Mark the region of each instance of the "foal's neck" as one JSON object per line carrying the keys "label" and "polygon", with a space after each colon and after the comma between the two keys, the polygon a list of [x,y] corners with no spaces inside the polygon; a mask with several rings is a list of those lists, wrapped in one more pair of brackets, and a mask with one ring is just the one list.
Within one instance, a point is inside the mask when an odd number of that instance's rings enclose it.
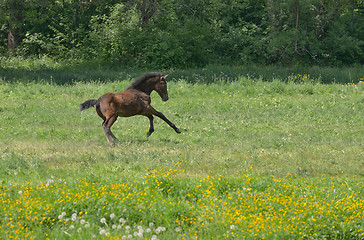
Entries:
{"label": "foal's neck", "polygon": [[143,83],[141,84],[140,84],[134,87],[134,89],[141,91],[147,94],[148,95],[152,94],[151,93],[154,89],[154,85]]}

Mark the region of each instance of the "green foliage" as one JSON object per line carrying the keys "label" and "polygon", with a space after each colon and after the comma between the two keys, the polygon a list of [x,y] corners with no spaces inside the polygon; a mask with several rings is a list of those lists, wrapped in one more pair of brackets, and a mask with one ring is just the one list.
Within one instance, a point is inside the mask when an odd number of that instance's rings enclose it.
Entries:
{"label": "green foliage", "polygon": [[[328,33],[328,35],[324,42],[328,51],[330,48],[329,62],[335,65],[348,65],[364,61],[364,31],[357,25],[357,21],[364,21],[364,16],[344,16],[340,21],[334,24],[332,29]],[[354,36],[352,27],[353,28],[360,29]]]}
{"label": "green foliage", "polygon": [[43,0],[39,1],[29,0],[22,2],[22,8],[15,9],[10,6],[18,0],[7,0],[0,3],[0,51],[5,54],[8,49],[8,32],[19,35],[16,48],[11,52],[26,57],[48,56],[57,59],[107,60],[125,66],[132,66],[156,68],[181,68],[200,67],[212,64],[240,65],[245,64],[277,64],[290,65],[294,64],[334,66],[364,65],[363,23],[364,19],[364,6],[362,1],[342,1],[338,2],[313,0],[289,1],[216,0],[200,0],[196,1],[172,0],[118,1],[114,0],[100,1],[57,1]]}
{"label": "green foliage", "polygon": [[159,16],[158,21],[152,21],[147,25],[141,26],[139,20],[141,18],[140,13],[133,9],[129,9],[123,4],[117,4],[112,8],[110,17],[93,18],[93,32],[91,35],[91,39],[96,42],[95,48],[99,49],[94,53],[104,59],[116,61],[128,66],[141,66],[167,68],[181,66],[192,66],[205,65],[208,61],[206,53],[209,33],[207,24],[195,18],[186,20],[183,25],[179,22],[167,23],[174,17],[169,13],[165,11],[159,14],[170,14]]}

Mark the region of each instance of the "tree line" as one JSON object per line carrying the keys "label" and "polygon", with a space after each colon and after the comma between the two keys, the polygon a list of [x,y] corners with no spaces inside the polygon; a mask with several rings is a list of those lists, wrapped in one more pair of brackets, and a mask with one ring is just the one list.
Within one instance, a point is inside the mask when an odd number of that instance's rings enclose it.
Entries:
{"label": "tree line", "polygon": [[173,68],[199,67],[215,63],[232,65],[251,64],[267,65],[274,64],[297,64],[335,66],[364,65],[364,0],[120,0],[1,0],[0,5],[0,52],[5,56],[39,57],[44,56],[59,59],[70,59],[93,60],[111,62],[127,66]]}

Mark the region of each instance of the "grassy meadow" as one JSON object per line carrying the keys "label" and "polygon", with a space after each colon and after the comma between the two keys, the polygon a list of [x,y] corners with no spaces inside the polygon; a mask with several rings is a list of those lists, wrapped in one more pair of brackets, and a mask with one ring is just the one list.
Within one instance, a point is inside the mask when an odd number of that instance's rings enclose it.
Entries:
{"label": "grassy meadow", "polygon": [[[321,78],[302,73],[292,73],[286,78],[273,77],[270,81],[247,74],[232,78],[220,71],[214,76],[193,75],[192,71],[169,71],[169,100],[163,103],[157,93],[152,93],[152,105],[167,116],[183,133],[178,135],[162,120],[155,118],[155,132],[147,140],[146,133],[150,121],[145,117],[119,118],[111,129],[120,141],[114,148],[109,147],[101,127],[102,122],[93,108],[80,113],[79,104],[89,99],[95,99],[107,92],[123,91],[142,70],[128,74],[121,72],[115,74],[115,79],[100,70],[96,78],[86,74],[78,78],[75,70],[70,77],[68,72],[44,70],[31,66],[21,68],[17,74],[13,67],[4,66],[0,87],[0,239],[186,239],[364,239],[364,84],[360,84],[364,74],[347,82],[324,84]],[[193,82],[193,76],[201,80]]]}

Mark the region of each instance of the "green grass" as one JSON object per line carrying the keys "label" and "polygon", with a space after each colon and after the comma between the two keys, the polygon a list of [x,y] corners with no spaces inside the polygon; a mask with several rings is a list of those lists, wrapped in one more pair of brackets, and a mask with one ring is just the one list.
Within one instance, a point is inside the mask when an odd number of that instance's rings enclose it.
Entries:
{"label": "green grass", "polygon": [[[289,239],[296,238],[325,239],[363,239],[364,197],[364,84],[322,84],[319,79],[300,76],[283,81],[277,77],[268,82],[243,75],[234,79],[222,76],[193,83],[188,77],[178,77],[171,72],[171,81],[168,86],[170,101],[162,102],[156,92],[152,94],[152,105],[164,114],[182,130],[182,134],[177,134],[160,119],[155,118],[155,131],[150,138],[145,137],[150,124],[146,117],[119,118],[111,129],[121,141],[113,148],[109,148],[101,126],[102,121],[93,108],[79,113],[79,104],[86,100],[97,98],[106,92],[120,91],[129,85],[131,76],[122,75],[121,79],[108,82],[106,76],[74,81],[65,80],[66,84],[58,84],[46,75],[35,81],[24,76],[24,81],[10,81],[3,76],[0,87],[0,239],[15,236],[30,238],[101,238],[106,236],[118,238],[143,231],[143,236],[149,239],[154,235],[161,239],[189,239],[196,236],[200,239],[245,238]],[[58,73],[60,78],[68,79],[67,74]],[[126,219],[126,223],[122,224],[120,218]]]}

